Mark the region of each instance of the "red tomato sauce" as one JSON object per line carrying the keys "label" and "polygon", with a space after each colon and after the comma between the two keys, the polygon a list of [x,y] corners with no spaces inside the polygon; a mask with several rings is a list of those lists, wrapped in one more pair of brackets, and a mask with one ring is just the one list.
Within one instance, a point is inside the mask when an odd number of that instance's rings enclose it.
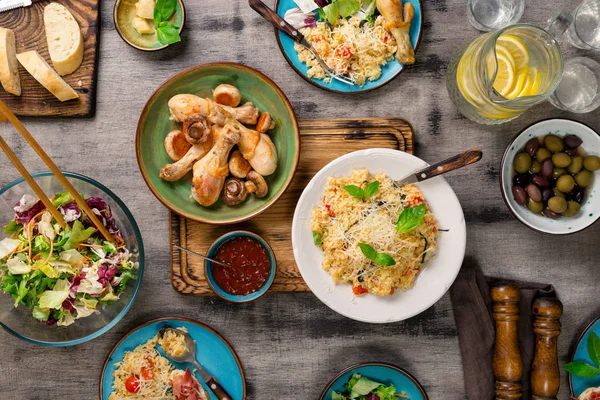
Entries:
{"label": "red tomato sauce", "polygon": [[269,278],[271,267],[271,261],[268,253],[261,243],[254,239],[249,237],[237,237],[227,241],[220,246],[217,250],[214,258],[218,261],[228,264],[229,268],[213,264],[211,266],[214,279],[218,286],[226,292],[235,295],[247,295],[256,292],[264,286]]}

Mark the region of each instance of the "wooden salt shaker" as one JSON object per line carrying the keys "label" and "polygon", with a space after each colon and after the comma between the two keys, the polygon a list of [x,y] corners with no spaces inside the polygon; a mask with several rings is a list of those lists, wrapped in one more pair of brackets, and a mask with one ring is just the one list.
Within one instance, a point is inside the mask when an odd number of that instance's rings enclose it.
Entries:
{"label": "wooden salt shaker", "polygon": [[532,400],[556,400],[560,385],[560,373],[558,364],[557,349],[558,338],[561,332],[561,325],[560,320],[563,310],[562,304],[557,298],[540,298],[534,301],[533,308],[533,312],[535,319],[533,325],[536,338],[536,346],[531,375]]}
{"label": "wooden salt shaker", "polygon": [[493,368],[496,381],[495,386],[496,396],[496,400],[516,400],[522,398],[522,389],[521,378],[523,370],[522,360],[519,348],[518,335],[519,303],[520,292],[517,286],[508,284],[496,286],[491,289],[491,297],[493,301],[493,317],[496,322],[496,334],[495,349],[493,361]]}

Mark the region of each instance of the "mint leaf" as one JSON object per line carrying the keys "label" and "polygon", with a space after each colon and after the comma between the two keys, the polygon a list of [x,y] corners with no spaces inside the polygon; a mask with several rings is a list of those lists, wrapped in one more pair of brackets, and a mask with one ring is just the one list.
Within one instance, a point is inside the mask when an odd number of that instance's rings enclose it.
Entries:
{"label": "mint leaf", "polygon": [[314,244],[318,246],[322,245],[322,235],[317,232],[313,232],[313,240]]}
{"label": "mint leaf", "polygon": [[175,11],[177,3],[177,0],[157,0],[154,9],[154,22],[157,27],[161,22],[166,21],[172,16]]}
{"label": "mint leaf", "polygon": [[166,21],[162,21],[156,26],[156,30],[157,36],[159,42],[165,45],[172,44],[181,41],[179,33],[179,27],[177,27],[171,23]]}
{"label": "mint leaf", "polygon": [[377,252],[374,248],[367,244],[363,243],[358,244],[363,254],[369,259],[375,261],[377,257],[378,253]]}
{"label": "mint leaf", "polygon": [[396,223],[396,229],[398,233],[407,233],[413,230],[419,226],[423,220],[426,212],[426,204],[422,204],[417,206],[409,208],[404,209],[400,215]]}
{"label": "mint leaf", "polygon": [[355,185],[348,185],[343,187],[343,189],[347,191],[350,195],[360,200],[363,200],[365,195],[364,190],[359,187]]}
{"label": "mint leaf", "polygon": [[594,332],[590,332],[590,336],[589,334],[587,345],[588,343],[588,352],[591,359],[595,364],[600,366],[600,338]]}
{"label": "mint leaf", "polygon": [[577,376],[585,378],[590,378],[594,377],[600,373],[600,369],[592,366],[584,362],[572,362],[564,365],[563,368],[570,373]]}
{"label": "mint leaf", "polygon": [[364,192],[364,198],[367,199],[371,198],[378,190],[380,185],[379,181],[375,181],[370,183],[365,187]]}
{"label": "mint leaf", "polygon": [[387,267],[388,266],[392,266],[396,264],[395,260],[389,254],[383,253],[378,253],[377,258],[376,256],[375,262],[379,265]]}
{"label": "mint leaf", "polygon": [[12,235],[17,233],[18,232],[22,229],[23,225],[17,223],[13,220],[8,223],[4,228],[4,233],[8,235]]}

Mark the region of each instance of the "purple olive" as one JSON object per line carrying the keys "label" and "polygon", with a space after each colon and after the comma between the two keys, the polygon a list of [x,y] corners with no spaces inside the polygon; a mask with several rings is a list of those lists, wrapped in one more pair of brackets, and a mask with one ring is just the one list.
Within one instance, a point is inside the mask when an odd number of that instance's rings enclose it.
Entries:
{"label": "purple olive", "polygon": [[526,143],[525,147],[525,151],[532,157],[534,157],[539,147],[539,142],[538,138],[532,138]]}
{"label": "purple olive", "polygon": [[551,159],[545,159],[541,164],[541,173],[544,177],[548,178],[552,177],[553,173],[553,167],[554,169],[553,163]]}
{"label": "purple olive", "polygon": [[564,153],[571,157],[574,157],[577,153],[577,148],[568,148],[564,150]]}
{"label": "purple olive", "polygon": [[526,187],[529,183],[529,179],[530,181],[529,175],[525,174],[518,174],[513,177],[513,185],[522,187]]}
{"label": "purple olive", "polygon": [[531,182],[538,186],[540,188],[545,188],[549,186],[549,180],[545,177],[541,175],[537,174],[531,178]]}
{"label": "purple olive", "polygon": [[556,213],[549,208],[550,207],[545,207],[543,211],[542,212],[545,216],[549,218],[556,219],[560,217],[560,214]]}
{"label": "purple olive", "polygon": [[574,135],[566,135],[563,140],[567,148],[575,149],[578,147],[582,144],[582,141],[578,136]]}
{"label": "purple olive", "polygon": [[525,205],[526,204],[528,200],[528,196],[525,190],[520,186],[513,186],[512,190],[514,198],[517,203],[521,205]]}
{"label": "purple olive", "polygon": [[540,190],[537,186],[533,184],[529,184],[526,188],[526,191],[529,197],[533,200],[538,202],[542,200],[542,194]]}
{"label": "purple olive", "polygon": [[585,197],[585,189],[583,188],[579,188],[577,192],[573,197],[572,200],[573,200],[580,204],[583,204]]}
{"label": "purple olive", "polygon": [[551,197],[554,197],[554,193],[552,189],[547,188],[542,191],[542,202],[546,203]]}

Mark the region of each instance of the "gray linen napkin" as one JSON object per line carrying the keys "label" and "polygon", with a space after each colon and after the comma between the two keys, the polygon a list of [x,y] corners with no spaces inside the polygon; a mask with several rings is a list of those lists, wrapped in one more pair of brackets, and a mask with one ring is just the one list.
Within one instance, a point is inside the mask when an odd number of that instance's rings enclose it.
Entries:
{"label": "gray linen napkin", "polygon": [[523,364],[523,399],[531,399],[531,391],[529,377],[534,354],[535,338],[533,326],[532,302],[539,297],[555,297],[555,292],[552,285],[485,277],[477,264],[467,257],[458,276],[450,291],[458,334],[463,366],[466,395],[468,400],[493,400],[495,396],[495,382],[492,366],[495,338],[495,325],[492,315],[492,301],[490,297],[490,287],[500,283],[512,283],[520,287],[520,317],[518,325],[519,342]]}

